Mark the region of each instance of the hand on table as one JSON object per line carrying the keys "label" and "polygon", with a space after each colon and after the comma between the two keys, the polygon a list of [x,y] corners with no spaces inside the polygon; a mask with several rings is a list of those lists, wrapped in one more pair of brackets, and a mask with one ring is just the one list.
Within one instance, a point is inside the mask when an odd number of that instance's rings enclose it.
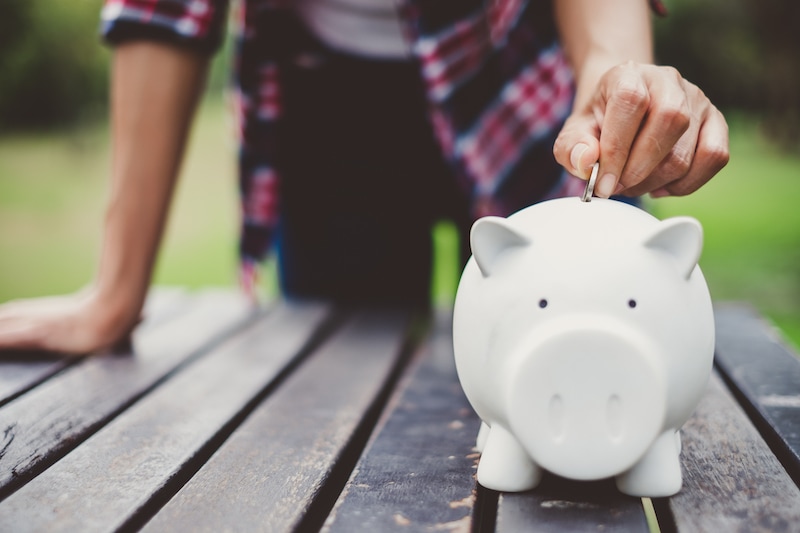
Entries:
{"label": "hand on table", "polygon": [[712,178],[729,161],[728,130],[725,119],[699,88],[686,80],[673,68],[629,62],[611,69],[604,74],[587,105],[575,110],[566,122],[554,145],[554,154],[558,162],[572,173],[585,179],[592,164],[599,160],[600,166],[595,194],[602,197],[618,194],[634,196],[650,193],[653,197],[686,195],[695,191]]}
{"label": "hand on table", "polygon": [[113,307],[104,302],[93,290],[89,289],[71,295],[12,301],[0,306],[0,350],[43,350],[69,355],[85,354],[108,348],[128,338],[131,331],[136,324],[136,320],[127,320],[128,313],[112,313]]}

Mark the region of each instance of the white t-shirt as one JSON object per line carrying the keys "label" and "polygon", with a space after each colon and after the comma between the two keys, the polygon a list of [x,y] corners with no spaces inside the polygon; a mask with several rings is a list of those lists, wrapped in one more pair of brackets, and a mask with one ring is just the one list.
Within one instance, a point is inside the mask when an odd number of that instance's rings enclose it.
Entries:
{"label": "white t-shirt", "polygon": [[361,56],[391,59],[404,59],[410,56],[409,45],[403,33],[394,0],[298,0],[295,4],[297,11],[308,26],[318,38],[333,49]]}

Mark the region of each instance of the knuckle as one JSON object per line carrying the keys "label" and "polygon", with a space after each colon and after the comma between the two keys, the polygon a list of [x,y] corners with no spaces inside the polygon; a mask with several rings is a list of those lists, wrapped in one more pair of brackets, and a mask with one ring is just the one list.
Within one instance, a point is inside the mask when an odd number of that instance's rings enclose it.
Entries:
{"label": "knuckle", "polygon": [[675,178],[679,178],[684,176],[688,173],[692,163],[692,157],[688,152],[681,150],[672,150],[662,162],[661,166],[662,173]]}
{"label": "knuckle", "polygon": [[564,133],[562,131],[557,137],[554,142],[553,146],[553,150],[556,154],[559,152],[564,150],[565,148],[566,141]]}
{"label": "knuckle", "polygon": [[682,84],[684,80],[678,69],[670,65],[661,67],[666,76],[671,77],[676,83]]}
{"label": "knuckle", "polygon": [[623,138],[619,132],[607,129],[603,133],[603,136],[600,140],[600,152],[605,160],[612,163],[617,168],[622,169],[624,163],[627,158],[630,145]]}
{"label": "knuckle", "polygon": [[698,156],[708,161],[708,165],[715,173],[726,166],[730,159],[730,154],[728,146],[718,145],[711,145],[709,146],[703,146],[698,149]]}
{"label": "knuckle", "polygon": [[639,65],[631,59],[627,61],[623,62],[616,65],[610,69],[609,73],[614,76],[618,78],[622,78],[630,76],[637,76],[639,69]]}
{"label": "knuckle", "polygon": [[662,104],[656,112],[656,118],[660,123],[665,124],[667,129],[681,134],[687,130],[691,123],[691,115],[687,106],[684,98]]}
{"label": "knuckle", "polygon": [[556,139],[553,145],[553,155],[558,161],[562,161],[562,155],[566,154],[566,141],[563,137],[563,135],[559,135]]}
{"label": "knuckle", "polygon": [[621,79],[616,83],[614,92],[612,98],[616,99],[622,106],[637,111],[646,109],[649,104],[649,94],[645,86],[637,81],[626,79]]}

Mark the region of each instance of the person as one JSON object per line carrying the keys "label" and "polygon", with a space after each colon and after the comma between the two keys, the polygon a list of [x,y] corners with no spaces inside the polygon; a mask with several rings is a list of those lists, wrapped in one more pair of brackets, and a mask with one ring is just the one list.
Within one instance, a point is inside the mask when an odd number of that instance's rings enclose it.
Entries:
{"label": "person", "polygon": [[[253,290],[255,265],[273,245],[277,249],[281,286],[286,297],[331,299],[346,302],[425,305],[430,275],[430,225],[441,216],[455,220],[463,238],[475,217],[490,214],[505,215],[542,199],[581,192],[588,167],[599,160],[598,196],[685,195],[697,190],[728,162],[727,122],[702,91],[670,67],[654,65],[649,9],[645,0],[307,0],[244,0],[239,2],[235,97],[240,139],[239,163],[243,229],[240,244],[243,286]],[[219,0],[105,0],[102,34],[113,46],[111,89],[112,154],[111,181],[100,261],[94,281],[78,294],[8,303],[0,308],[0,348],[37,348],[69,354],[93,352],[126,337],[139,319],[191,120],[202,86],[210,55],[220,41],[227,5]]]}

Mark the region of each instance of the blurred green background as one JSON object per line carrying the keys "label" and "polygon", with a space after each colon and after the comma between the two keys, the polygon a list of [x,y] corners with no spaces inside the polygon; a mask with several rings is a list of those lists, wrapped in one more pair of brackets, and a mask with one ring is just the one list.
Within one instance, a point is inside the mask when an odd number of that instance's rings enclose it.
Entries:
{"label": "blurred green background", "polygon": [[[800,210],[795,205],[800,197],[800,44],[800,5],[786,0],[675,0],[666,2],[671,16],[655,21],[659,62],[676,66],[689,79],[697,83],[726,114],[731,130],[731,163],[719,176],[691,197],[648,201],[648,208],[659,217],[687,214],[697,217],[705,227],[706,241],[701,263],[715,300],[747,300],[774,321],[795,344],[800,346]],[[0,5],[0,300],[68,292],[87,284],[94,272],[101,232],[109,162],[106,94],[109,54],[96,37],[100,0],[47,1],[43,0],[1,0]],[[185,286],[236,285],[235,238],[237,215],[233,127],[224,97],[229,61],[228,46],[216,57],[208,89],[195,124],[154,282]],[[433,297],[442,304],[451,301],[457,280],[454,230],[444,223],[436,229],[437,259]],[[264,284],[266,293],[275,293],[274,267],[267,265]]]}

